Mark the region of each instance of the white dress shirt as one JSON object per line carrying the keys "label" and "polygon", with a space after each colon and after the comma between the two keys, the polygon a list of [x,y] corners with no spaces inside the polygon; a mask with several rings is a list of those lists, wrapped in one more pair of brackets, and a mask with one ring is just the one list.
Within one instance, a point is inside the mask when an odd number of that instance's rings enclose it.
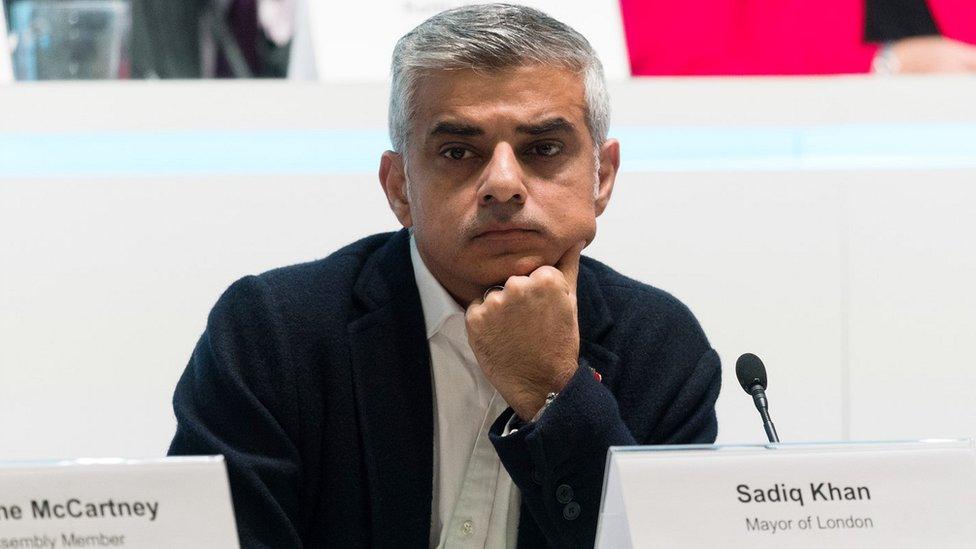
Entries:
{"label": "white dress shirt", "polygon": [[430,546],[440,548],[515,548],[519,513],[519,493],[500,461],[488,437],[490,426],[508,405],[485,378],[468,343],[464,311],[434,277],[423,262],[411,235],[411,258],[422,305],[431,358],[434,407],[434,452],[433,491]]}

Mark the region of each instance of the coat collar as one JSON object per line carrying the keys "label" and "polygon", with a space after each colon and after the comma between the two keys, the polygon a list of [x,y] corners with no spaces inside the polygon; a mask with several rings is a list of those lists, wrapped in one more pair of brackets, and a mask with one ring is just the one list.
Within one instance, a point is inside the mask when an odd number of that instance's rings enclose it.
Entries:
{"label": "coat collar", "polygon": [[[373,546],[428,546],[432,504],[433,436],[433,401],[430,356],[423,310],[410,255],[408,231],[402,230],[394,234],[368,257],[352,290],[362,309],[347,326],[349,338],[358,418],[365,455],[366,480],[371,509]],[[578,302],[582,359],[606,377],[615,370],[616,356],[598,344],[613,323],[589,259],[583,259],[579,275]]]}

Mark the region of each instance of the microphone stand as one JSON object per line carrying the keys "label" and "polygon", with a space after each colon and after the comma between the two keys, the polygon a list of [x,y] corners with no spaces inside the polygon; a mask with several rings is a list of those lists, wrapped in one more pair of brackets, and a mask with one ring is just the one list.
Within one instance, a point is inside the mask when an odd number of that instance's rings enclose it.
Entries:
{"label": "microphone stand", "polygon": [[768,401],[763,387],[757,384],[753,386],[750,392],[753,398],[756,407],[760,414],[768,440],[772,443],[779,443],[780,441],[774,425],[769,414],[768,407]]}

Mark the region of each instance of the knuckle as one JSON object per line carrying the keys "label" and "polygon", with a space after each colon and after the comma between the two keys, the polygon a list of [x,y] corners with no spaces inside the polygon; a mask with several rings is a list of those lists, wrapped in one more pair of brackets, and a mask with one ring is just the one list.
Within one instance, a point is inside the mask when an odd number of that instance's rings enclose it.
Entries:
{"label": "knuckle", "polygon": [[505,291],[518,294],[526,290],[530,282],[529,277],[519,276],[510,276],[505,283]]}
{"label": "knuckle", "polygon": [[559,281],[561,277],[561,275],[557,269],[551,266],[542,266],[532,273],[532,277],[536,282],[548,285],[553,284]]}
{"label": "knuckle", "polygon": [[483,317],[483,305],[479,304],[468,308],[465,313],[466,323],[470,325],[479,323]]}
{"label": "knuckle", "polygon": [[502,291],[492,291],[485,299],[483,305],[487,308],[496,308],[501,306],[504,302],[504,296]]}

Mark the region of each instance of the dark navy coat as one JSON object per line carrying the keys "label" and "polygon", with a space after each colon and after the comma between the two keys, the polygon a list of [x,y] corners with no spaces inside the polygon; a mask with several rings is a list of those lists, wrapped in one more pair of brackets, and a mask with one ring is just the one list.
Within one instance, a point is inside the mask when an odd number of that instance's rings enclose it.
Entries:
{"label": "dark navy coat", "polygon": [[[173,397],[178,427],[170,448],[170,455],[222,454],[226,457],[241,544],[245,547],[365,547],[418,548],[428,546],[431,520],[434,419],[430,359],[421,304],[411,264],[407,231],[364,238],[321,260],[246,277],[233,284],[217,302]],[[504,438],[499,436],[512,411],[506,411],[492,426],[491,441],[523,497],[518,532],[519,547],[578,547],[593,546],[607,451],[611,445],[699,443],[714,442],[717,428],[714,406],[720,387],[720,362],[689,310],[669,294],[625,277],[594,260],[583,257],[578,280],[578,307],[581,338],[580,369],[539,420]],[[591,375],[590,366],[602,374],[602,382]]]}

